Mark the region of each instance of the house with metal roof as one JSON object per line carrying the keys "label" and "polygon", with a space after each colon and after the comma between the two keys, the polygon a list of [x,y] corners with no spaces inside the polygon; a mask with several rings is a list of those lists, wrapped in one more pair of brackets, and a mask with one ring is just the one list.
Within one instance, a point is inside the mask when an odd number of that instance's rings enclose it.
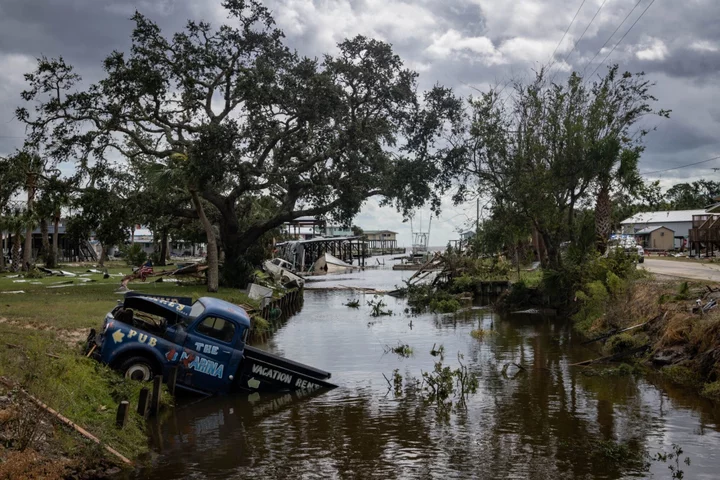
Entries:
{"label": "house with metal roof", "polygon": [[[651,232],[660,227],[664,227],[673,232],[674,246],[669,248],[681,248],[688,238],[690,229],[693,227],[693,216],[702,215],[706,214],[706,209],[698,209],[694,210],[685,210],[642,212],[636,214],[624,220],[620,223],[623,234],[638,234],[639,231]],[[650,246],[647,248],[654,248]]]}

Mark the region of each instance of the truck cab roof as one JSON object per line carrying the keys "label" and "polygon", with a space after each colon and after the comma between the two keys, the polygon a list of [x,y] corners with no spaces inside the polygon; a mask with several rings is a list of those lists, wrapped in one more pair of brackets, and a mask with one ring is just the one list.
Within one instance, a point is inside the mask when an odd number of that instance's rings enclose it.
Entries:
{"label": "truck cab roof", "polygon": [[[175,301],[169,300],[161,296],[146,295],[133,295],[125,298],[124,306],[167,318],[172,323],[179,321],[188,321],[183,319],[187,319],[191,321],[199,315],[205,316],[209,315],[222,317],[234,320],[239,324],[249,329],[250,327],[250,320],[245,310],[238,306],[223,300],[212,297],[202,297],[198,300],[204,308],[196,308],[197,302],[191,306],[185,305]],[[171,321],[170,317],[178,319]]]}
{"label": "truck cab roof", "polygon": [[215,315],[223,317],[229,317],[235,320],[239,323],[247,328],[250,328],[250,321],[249,317],[243,308],[223,300],[212,297],[201,297],[198,301],[202,303],[205,306],[204,315]]}

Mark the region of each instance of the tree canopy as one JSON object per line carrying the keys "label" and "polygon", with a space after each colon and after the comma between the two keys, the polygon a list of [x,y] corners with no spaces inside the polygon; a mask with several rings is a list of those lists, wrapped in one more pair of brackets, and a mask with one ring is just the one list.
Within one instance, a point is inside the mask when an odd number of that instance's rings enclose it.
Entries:
{"label": "tree canopy", "polygon": [[630,128],[643,116],[651,113],[668,114],[662,111],[654,112],[650,104],[655,100],[649,92],[652,85],[640,75],[620,74],[614,66],[603,79],[588,85],[576,74],[572,74],[564,85],[548,84],[542,70],[530,84],[517,83],[508,107],[494,89],[471,101],[473,109],[464,129],[458,130],[452,142],[463,146],[465,154],[453,158],[447,172],[461,180],[455,200],[461,201],[469,194],[485,193],[492,198],[494,209],[503,214],[521,216],[541,236],[545,252],[543,259],[547,265],[556,268],[561,264],[560,247],[562,242],[577,240],[579,233],[575,220],[578,210],[591,208],[596,198],[608,194],[613,186],[629,186],[641,183],[637,171],[637,162],[642,149],[640,140],[646,131],[631,132]]}
{"label": "tree canopy", "polygon": [[[285,46],[282,32],[276,28],[269,12],[258,0],[227,0],[223,3],[232,24],[214,28],[206,22],[189,21],[184,30],[165,37],[158,25],[140,13],[135,13],[130,52],[113,52],[104,60],[105,77],[82,90],[79,77],[63,59],[40,58],[36,71],[26,75],[29,86],[22,98],[37,105],[33,110],[18,108],[16,116],[30,126],[30,142],[58,161],[76,157],[80,170],[111,161],[118,153],[126,159],[158,163],[182,172],[187,197],[194,193],[220,214],[220,243],[225,253],[225,284],[242,284],[244,254],[263,234],[289,220],[305,215],[325,215],[347,223],[367,199],[375,195],[407,212],[429,200],[439,206],[439,161],[452,154],[452,149],[436,146],[442,130],[459,118],[462,102],[440,86],[422,96],[417,95],[416,73],[406,69],[389,44],[359,36],[339,43],[337,55],[326,55],[321,59],[302,57]],[[253,206],[260,196],[272,199],[262,217],[253,216]],[[197,216],[205,215],[203,204],[193,201]]]}

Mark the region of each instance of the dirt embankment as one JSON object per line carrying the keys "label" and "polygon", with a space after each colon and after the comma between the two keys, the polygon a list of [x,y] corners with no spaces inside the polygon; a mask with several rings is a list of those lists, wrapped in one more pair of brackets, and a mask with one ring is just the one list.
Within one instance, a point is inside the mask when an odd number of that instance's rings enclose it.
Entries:
{"label": "dirt embankment", "polygon": [[[720,399],[720,306],[713,306],[715,302],[720,302],[720,285],[657,278],[639,280],[630,285],[622,295],[609,306],[605,314],[594,322],[591,331],[600,332],[645,324],[641,327],[618,335],[628,339],[626,347],[649,346],[646,362],[658,368],[674,382],[697,388],[706,396]],[[614,345],[612,337],[605,345]]]}
{"label": "dirt embankment", "polygon": [[17,391],[1,387],[0,392],[0,479],[96,479],[109,478],[119,473],[121,469],[109,461],[99,452],[92,454],[94,447],[82,439],[71,429],[61,424],[52,416]]}

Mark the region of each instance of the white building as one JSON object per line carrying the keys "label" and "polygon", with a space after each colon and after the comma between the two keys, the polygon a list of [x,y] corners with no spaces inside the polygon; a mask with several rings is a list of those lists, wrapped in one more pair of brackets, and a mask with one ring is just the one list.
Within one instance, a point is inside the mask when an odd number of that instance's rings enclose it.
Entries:
{"label": "white building", "polygon": [[671,211],[641,212],[636,214],[629,218],[622,221],[621,224],[622,234],[635,234],[642,230],[666,227],[674,232],[674,247],[679,248],[683,245],[683,241],[687,239],[689,235],[689,231],[692,227],[692,221],[693,215],[703,215],[707,214],[706,209],[699,209],[695,210],[679,210]]}

